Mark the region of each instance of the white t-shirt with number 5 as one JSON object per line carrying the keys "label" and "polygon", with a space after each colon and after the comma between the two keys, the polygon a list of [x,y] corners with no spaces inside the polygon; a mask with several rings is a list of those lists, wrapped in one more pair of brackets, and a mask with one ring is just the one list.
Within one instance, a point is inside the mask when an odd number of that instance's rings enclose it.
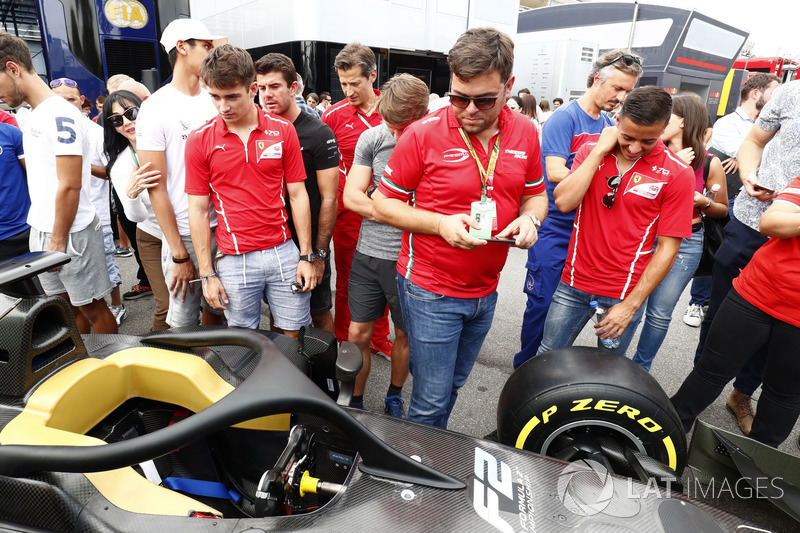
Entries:
{"label": "white t-shirt with number 5", "polygon": [[82,168],[82,186],[80,192],[78,209],[69,233],[80,231],[87,227],[95,217],[96,212],[88,194],[91,175],[89,152],[89,141],[86,134],[82,116],[79,110],[59,96],[53,96],[48,98],[32,110],[23,128],[23,145],[26,156],[27,176],[31,200],[31,206],[27,220],[28,224],[42,232],[52,232],[56,213],[56,195],[59,185],[57,173],[56,160],[58,156],[78,155],[83,157]]}

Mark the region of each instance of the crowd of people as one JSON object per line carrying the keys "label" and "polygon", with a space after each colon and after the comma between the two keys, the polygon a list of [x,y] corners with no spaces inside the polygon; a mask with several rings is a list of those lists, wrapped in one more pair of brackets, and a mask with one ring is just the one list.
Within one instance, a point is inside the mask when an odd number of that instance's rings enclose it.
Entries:
{"label": "crowd of people", "polygon": [[[526,88],[513,97],[513,40],[491,27],[466,30],[449,51],[450,92],[435,99],[424,82],[408,74],[396,74],[376,91],[377,65],[372,49],[354,42],[344,47],[333,62],[345,99],[333,104],[330,92],[306,92],[290,57],[273,52],[257,59],[191,18],[169,23],[160,39],[172,66],[172,80],[152,94],[141,83],[119,74],[107,80],[108,94],[96,99],[96,124],[80,112],[87,101],[76,81],[64,77],[46,83],[35,72],[25,42],[0,32],[0,98],[10,106],[31,105],[22,129],[1,122],[0,260],[37,250],[57,250],[69,254],[71,262],[39,277],[46,292],[69,301],[81,332],[114,333],[127,314],[122,300],[154,294],[153,330],[201,324],[259,328],[263,301],[270,305],[271,329],[295,338],[310,324],[358,345],[365,363],[356,381],[351,407],[362,408],[373,353],[392,360],[384,412],[444,428],[494,319],[499,277],[511,245],[528,250],[521,346],[513,361],[515,369],[536,354],[571,345],[599,306],[606,310],[596,325],[598,347],[624,356],[644,316],[634,361],[649,370],[666,335],[677,300],[693,278],[703,251],[704,219],[730,220],[710,278],[694,278],[685,323],[701,327],[695,367],[673,400],[686,429],[736,375],[735,389],[727,403],[745,434],[775,447],[786,437],[800,414],[800,390],[792,380],[800,317],[793,308],[800,214],[799,81],[780,87],[777,77],[758,73],[741,86],[741,107],[712,126],[704,101],[693,93],[670,94],[658,86],[637,87],[645,60],[627,49],[609,50],[594,61],[584,94],[574,101],[536,99]],[[131,248],[139,266],[137,285],[121,296],[117,258]],[[113,238],[110,198],[121,226],[119,248]],[[410,372],[414,381],[406,416],[402,390]],[[761,407],[755,414],[750,397],[763,380]]]}

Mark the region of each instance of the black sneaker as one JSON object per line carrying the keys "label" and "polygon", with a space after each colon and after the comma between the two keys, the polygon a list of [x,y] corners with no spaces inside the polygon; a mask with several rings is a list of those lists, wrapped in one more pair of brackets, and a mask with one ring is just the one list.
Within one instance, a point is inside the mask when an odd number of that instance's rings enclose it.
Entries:
{"label": "black sneaker", "polygon": [[151,287],[138,284],[133,286],[129,291],[123,294],[123,299],[128,300],[132,300],[136,299],[152,294],[152,290]]}

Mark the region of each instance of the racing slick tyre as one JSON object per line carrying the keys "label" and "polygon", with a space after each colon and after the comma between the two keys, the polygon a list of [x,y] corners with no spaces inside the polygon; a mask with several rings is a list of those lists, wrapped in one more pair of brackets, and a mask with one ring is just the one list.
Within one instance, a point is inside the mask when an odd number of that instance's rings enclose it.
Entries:
{"label": "racing slick tyre", "polygon": [[601,460],[617,474],[636,477],[637,460],[631,460],[634,454],[641,459],[644,454],[668,467],[680,475],[686,463],[686,436],[682,429],[678,416],[664,391],[649,373],[625,357],[595,348],[569,347],[540,354],[523,364],[510,376],[501,393],[497,412],[498,439],[502,443],[568,461],[589,458]]}

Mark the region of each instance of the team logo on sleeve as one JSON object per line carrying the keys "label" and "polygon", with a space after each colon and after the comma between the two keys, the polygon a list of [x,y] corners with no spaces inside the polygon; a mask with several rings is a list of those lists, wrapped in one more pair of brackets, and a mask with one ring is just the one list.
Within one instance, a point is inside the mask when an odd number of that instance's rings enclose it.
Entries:
{"label": "team logo on sleeve", "polygon": [[658,195],[665,184],[665,183],[654,178],[637,173],[633,175],[626,188],[625,194],[630,193],[640,196],[647,199],[655,199]]}
{"label": "team logo on sleeve", "polygon": [[260,140],[256,142],[257,154],[258,154],[257,161],[264,159],[278,159],[282,158],[282,147],[283,141]]}

